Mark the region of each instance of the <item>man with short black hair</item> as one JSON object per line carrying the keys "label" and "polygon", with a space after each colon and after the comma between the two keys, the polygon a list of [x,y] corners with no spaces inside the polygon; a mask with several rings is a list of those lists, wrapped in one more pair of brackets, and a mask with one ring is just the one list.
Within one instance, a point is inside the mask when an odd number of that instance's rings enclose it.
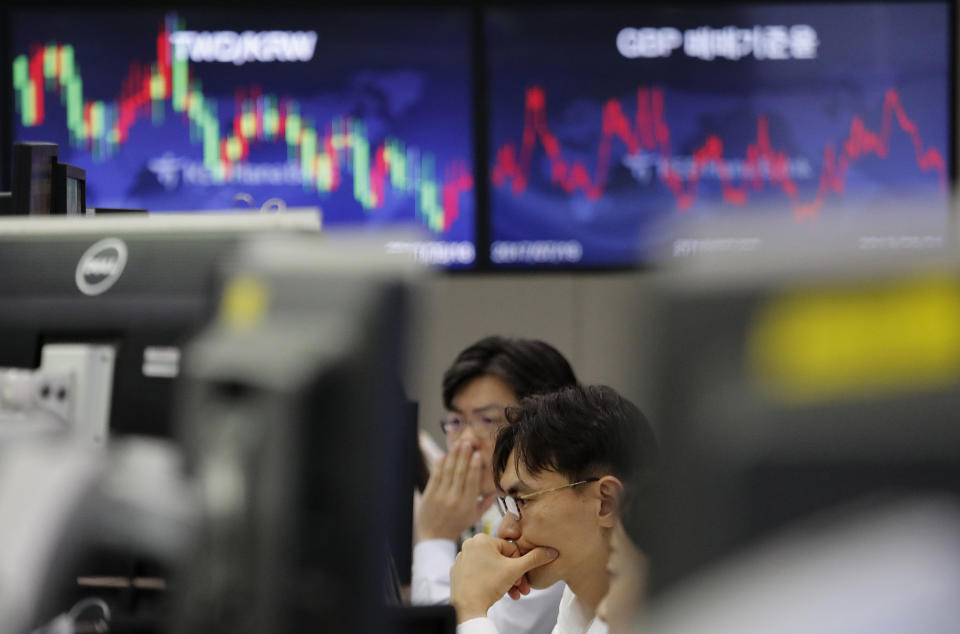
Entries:
{"label": "man with short black hair", "polygon": [[[447,413],[441,424],[449,452],[433,470],[416,515],[416,544],[413,557],[412,601],[418,604],[447,603],[450,597],[450,570],[457,553],[459,539],[479,533],[493,534],[500,520],[498,511],[492,506],[496,490],[491,467],[496,434],[506,423],[503,410],[525,397],[574,385],[578,382],[570,365],[560,352],[542,341],[488,336],[460,352],[443,377],[443,398]],[[532,593],[519,602],[504,599],[489,612],[501,630],[519,634],[546,634],[551,631],[563,589],[561,583],[555,587]]]}
{"label": "man with short black hair", "polygon": [[552,392],[564,387],[577,384],[577,379],[568,361],[556,348],[541,340],[488,336],[461,351],[443,377],[443,403],[448,410],[454,411],[454,398],[471,381],[482,376],[494,377],[504,382],[513,392],[517,399],[538,394]]}
{"label": "man with short black hair", "polygon": [[487,610],[505,591],[514,598],[562,580],[567,584],[553,631],[557,634],[599,634],[607,628],[596,616],[596,609],[608,586],[606,567],[611,536],[619,521],[619,503],[626,483],[638,480],[640,470],[652,468],[657,442],[641,410],[606,386],[577,386],[521,400],[519,406],[505,411],[509,424],[498,435],[493,460],[494,476],[501,494],[500,506],[504,516],[496,537],[481,535],[467,541],[451,572],[451,603],[458,609],[459,634],[508,634],[487,617]]}

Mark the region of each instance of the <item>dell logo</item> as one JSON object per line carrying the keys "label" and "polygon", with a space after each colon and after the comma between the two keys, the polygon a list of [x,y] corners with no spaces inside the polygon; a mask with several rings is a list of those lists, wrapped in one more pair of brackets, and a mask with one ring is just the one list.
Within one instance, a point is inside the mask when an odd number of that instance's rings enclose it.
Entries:
{"label": "dell logo", "polygon": [[95,296],[103,293],[113,286],[119,278],[123,271],[127,261],[127,248],[124,242],[117,238],[105,238],[92,245],[82,256],[77,266],[75,278],[78,289],[87,296]]}

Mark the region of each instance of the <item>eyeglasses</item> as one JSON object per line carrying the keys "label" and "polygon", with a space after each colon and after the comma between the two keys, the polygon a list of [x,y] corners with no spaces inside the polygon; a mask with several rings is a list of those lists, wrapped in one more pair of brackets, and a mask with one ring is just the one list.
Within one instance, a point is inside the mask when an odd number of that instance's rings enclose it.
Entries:
{"label": "eyeglasses", "polygon": [[524,503],[528,500],[550,492],[594,482],[598,481],[600,477],[594,477],[576,482],[520,495],[510,495],[496,498],[501,515],[504,516],[509,512],[519,521],[521,518],[521,509]]}
{"label": "eyeglasses", "polygon": [[471,426],[476,434],[493,437],[506,422],[501,416],[482,416],[466,417],[458,415],[451,415],[441,420],[440,424],[442,432],[449,438],[455,438],[462,434],[468,426]]}

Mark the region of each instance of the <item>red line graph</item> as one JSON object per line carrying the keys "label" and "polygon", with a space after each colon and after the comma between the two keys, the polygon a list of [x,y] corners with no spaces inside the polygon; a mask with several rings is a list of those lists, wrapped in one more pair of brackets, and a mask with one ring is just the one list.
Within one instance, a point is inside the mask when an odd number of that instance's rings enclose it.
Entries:
{"label": "red line graph", "polygon": [[620,139],[630,154],[643,150],[657,152],[664,159],[659,177],[675,196],[679,212],[687,210],[696,202],[701,172],[710,164],[714,165],[721,184],[723,201],[735,205],[745,205],[752,191],[760,191],[764,186],[760,167],[766,165],[770,186],[778,188],[789,197],[795,220],[817,217],[829,194],[844,194],[847,176],[850,166],[869,155],[887,159],[894,122],[911,140],[920,171],[936,171],[943,192],[947,190],[946,162],[937,149],[925,146],[916,125],[904,111],[898,91],[889,88],[884,97],[880,132],[871,131],[859,116],[853,116],[847,137],[839,145],[839,151],[830,143],[825,145],[817,190],[813,200],[799,201],[797,187],[788,170],[789,156],[771,144],[768,117],[758,116],[756,138],[748,145],[743,162],[745,174],[754,174],[735,185],[728,159],[723,156],[723,141],[718,135],[709,135],[693,153],[693,168],[686,178],[671,167],[671,134],[664,115],[664,97],[662,88],[638,88],[635,120],[631,123],[618,99],[607,100],[602,109],[601,135],[594,176],[583,162],[564,160],[560,143],[547,124],[546,95],[542,87],[532,86],[526,92],[523,134],[519,154],[515,145],[509,142],[498,149],[492,171],[492,183],[500,187],[510,181],[513,194],[523,194],[528,184],[532,159],[539,143],[549,159],[551,181],[569,194],[581,192],[590,200],[600,199],[606,190],[613,139]]}

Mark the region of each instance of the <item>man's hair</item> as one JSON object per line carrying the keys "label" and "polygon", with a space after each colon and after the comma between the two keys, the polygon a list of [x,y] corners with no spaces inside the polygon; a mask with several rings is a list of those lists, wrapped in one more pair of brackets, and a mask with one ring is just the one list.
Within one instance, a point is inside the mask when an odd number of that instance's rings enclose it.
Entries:
{"label": "man's hair", "polygon": [[490,336],[478,341],[461,352],[443,375],[443,401],[446,408],[453,410],[452,401],[457,392],[470,381],[481,376],[489,375],[499,378],[511,388],[518,399],[536,394],[555,391],[564,387],[578,384],[577,380],[569,363],[563,355],[553,347],[543,341]]}
{"label": "man's hair", "polygon": [[530,474],[536,475],[544,471],[552,471],[562,474],[571,482],[611,474],[622,480],[628,489],[640,487],[652,475],[657,456],[657,445],[653,431],[642,412],[632,403],[606,385],[568,387],[552,393],[538,395],[521,400],[518,406],[506,408],[508,424],[498,434],[493,456],[494,480],[499,482],[511,453],[515,452],[515,467],[523,465]]}

